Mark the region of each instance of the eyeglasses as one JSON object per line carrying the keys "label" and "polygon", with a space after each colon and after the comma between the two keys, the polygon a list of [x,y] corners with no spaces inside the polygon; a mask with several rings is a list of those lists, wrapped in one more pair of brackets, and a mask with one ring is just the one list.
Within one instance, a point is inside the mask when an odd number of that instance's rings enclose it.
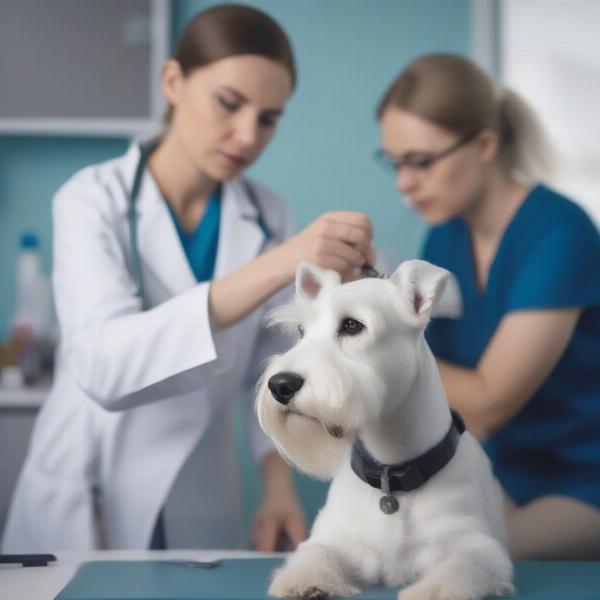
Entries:
{"label": "eyeglasses", "polygon": [[395,171],[397,173],[404,167],[418,171],[425,171],[438,161],[454,152],[469,142],[476,137],[477,133],[473,133],[465,136],[444,150],[438,153],[431,153],[411,152],[401,157],[396,158],[389,156],[383,149],[378,149],[375,154],[376,159],[387,169]]}

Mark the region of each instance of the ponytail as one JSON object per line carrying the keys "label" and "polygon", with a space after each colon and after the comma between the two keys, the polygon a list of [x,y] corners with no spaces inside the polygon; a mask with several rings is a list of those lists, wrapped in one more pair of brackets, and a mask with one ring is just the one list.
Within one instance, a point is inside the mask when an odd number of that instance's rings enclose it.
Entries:
{"label": "ponytail", "polygon": [[499,160],[504,170],[513,178],[524,185],[530,185],[539,181],[550,179],[555,171],[555,157],[545,131],[535,113],[527,103],[516,93],[506,88],[501,88],[497,100],[500,142]]}
{"label": "ponytail", "polygon": [[546,136],[535,114],[525,102],[514,92],[504,89],[497,93],[494,83],[487,74],[471,61],[461,56],[450,54],[429,54],[416,59],[405,68],[392,83],[378,105],[377,116],[379,120],[390,106],[406,110],[459,135],[466,136],[489,129],[498,133],[499,139],[498,163],[508,175],[526,186],[551,177],[555,162]]}

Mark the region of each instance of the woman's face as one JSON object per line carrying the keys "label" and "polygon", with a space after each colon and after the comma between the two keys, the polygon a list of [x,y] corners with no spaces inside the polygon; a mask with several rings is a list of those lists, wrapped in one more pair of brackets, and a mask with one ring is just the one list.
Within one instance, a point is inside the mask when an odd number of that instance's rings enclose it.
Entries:
{"label": "woman's face", "polygon": [[[408,202],[429,224],[439,224],[453,217],[466,215],[474,206],[481,196],[485,182],[486,166],[490,164],[493,153],[488,140],[482,140],[479,135],[471,139],[463,138],[459,135],[409,112],[390,106],[385,111],[380,121],[381,149],[385,157],[396,166],[396,185]],[[436,159],[437,154],[446,153],[443,157]]]}
{"label": "woman's face", "polygon": [[187,76],[183,75],[178,63],[174,60],[167,63],[163,77],[163,90],[167,99],[174,108],[168,135],[174,135],[179,146],[194,166],[216,181],[222,181],[234,177],[256,160],[273,135],[285,104],[292,91],[292,78],[286,67],[279,63],[261,56],[253,55],[240,55],[219,60],[204,67],[194,70]]}

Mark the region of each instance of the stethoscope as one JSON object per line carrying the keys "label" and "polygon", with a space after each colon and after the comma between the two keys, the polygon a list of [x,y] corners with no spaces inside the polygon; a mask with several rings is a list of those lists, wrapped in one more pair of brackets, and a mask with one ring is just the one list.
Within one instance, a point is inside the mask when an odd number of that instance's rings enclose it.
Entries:
{"label": "stethoscope", "polygon": [[[137,213],[136,206],[143,177],[149,156],[159,143],[155,140],[140,145],[140,156],[135,171],[132,186],[128,198],[127,216],[129,227],[131,258],[131,273],[136,286],[135,295],[140,298],[143,309],[147,308],[146,304],[143,280],[141,271],[140,258],[137,237]],[[265,237],[261,251],[264,247],[274,236],[262,215],[261,206],[254,187],[244,178],[239,179],[249,199],[256,209],[255,219]]]}

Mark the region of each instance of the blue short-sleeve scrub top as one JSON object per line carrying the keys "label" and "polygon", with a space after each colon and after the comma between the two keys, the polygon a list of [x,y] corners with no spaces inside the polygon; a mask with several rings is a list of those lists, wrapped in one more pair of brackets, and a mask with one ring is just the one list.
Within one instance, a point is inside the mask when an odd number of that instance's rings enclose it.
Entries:
{"label": "blue short-sleeve scrub top", "polygon": [[480,292],[477,286],[468,228],[462,220],[454,219],[432,229],[425,242],[423,258],[452,272],[458,281],[463,303],[463,314],[459,319],[434,318],[427,328],[426,336],[434,354],[440,358],[470,369],[475,367],[503,317],[513,311],[581,307],[583,311],[567,348],[552,372],[520,412],[486,441],[485,446],[500,481],[510,497],[518,504],[524,504],[539,496],[553,494],[566,495],[600,507],[600,236],[596,227],[579,206],[547,187],[539,185],[532,189],[506,229],[491,266],[485,291]]}

